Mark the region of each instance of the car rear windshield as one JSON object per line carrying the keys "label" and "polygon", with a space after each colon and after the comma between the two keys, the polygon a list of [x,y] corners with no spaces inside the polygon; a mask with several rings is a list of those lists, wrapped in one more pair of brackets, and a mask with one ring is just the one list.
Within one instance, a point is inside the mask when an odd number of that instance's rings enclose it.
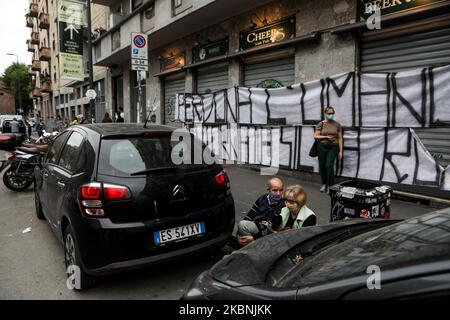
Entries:
{"label": "car rear windshield", "polygon": [[[101,143],[99,161],[98,173],[104,175],[128,177],[136,175],[145,175],[146,170],[162,168],[176,168],[180,169],[190,167],[193,165],[185,164],[181,166],[174,163],[171,158],[172,150],[179,142],[177,141],[171,141],[171,135],[162,135],[160,136],[153,136],[147,137],[143,136],[115,139],[103,139]],[[200,143],[198,147],[199,140],[193,138],[197,143],[190,149],[193,155],[195,149],[193,148],[206,148]],[[195,161],[192,154],[191,159],[193,163]],[[198,165],[204,165],[204,162]]]}

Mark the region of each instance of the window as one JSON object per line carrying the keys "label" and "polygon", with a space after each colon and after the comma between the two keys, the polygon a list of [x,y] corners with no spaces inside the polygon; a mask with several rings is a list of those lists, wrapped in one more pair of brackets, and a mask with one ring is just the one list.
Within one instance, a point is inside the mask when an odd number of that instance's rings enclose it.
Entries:
{"label": "window", "polygon": [[55,139],[51,145],[48,152],[47,153],[45,162],[48,163],[53,164],[51,163],[56,163],[57,157],[59,153],[68,134],[68,132],[64,132]]}
{"label": "window", "polygon": [[58,163],[61,167],[63,167],[72,173],[76,173],[80,171],[85,165],[85,154],[83,146],[83,136],[77,132],[73,132],[65,145]]}
{"label": "window", "polygon": [[[126,139],[103,139],[101,145],[99,159],[98,174],[120,177],[128,177],[133,173],[149,169],[175,167],[172,158],[172,148],[181,142],[175,141],[171,141],[171,134],[161,134],[161,136],[145,137],[134,137]],[[202,154],[206,146],[202,144],[200,140],[191,135],[191,148],[184,147],[185,150],[191,149],[191,160],[194,161],[194,154]],[[178,166],[179,169],[190,167],[187,163],[186,166]],[[179,155],[182,158],[182,149]]]}
{"label": "window", "polygon": [[116,31],[112,33],[112,44],[111,42],[112,47],[112,51],[116,50],[116,49],[120,48],[120,41],[121,43],[120,35],[120,31]]}

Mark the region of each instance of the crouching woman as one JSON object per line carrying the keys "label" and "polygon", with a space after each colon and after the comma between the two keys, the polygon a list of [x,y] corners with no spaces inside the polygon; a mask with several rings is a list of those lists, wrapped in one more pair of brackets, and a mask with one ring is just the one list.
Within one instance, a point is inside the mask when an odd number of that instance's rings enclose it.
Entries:
{"label": "crouching woman", "polygon": [[285,189],[283,193],[283,198],[285,202],[285,207],[281,211],[281,215],[282,221],[277,231],[283,231],[291,229],[297,229],[302,227],[311,226],[315,226],[317,222],[316,216],[314,212],[306,206],[307,195],[303,187],[299,185],[293,185]]}

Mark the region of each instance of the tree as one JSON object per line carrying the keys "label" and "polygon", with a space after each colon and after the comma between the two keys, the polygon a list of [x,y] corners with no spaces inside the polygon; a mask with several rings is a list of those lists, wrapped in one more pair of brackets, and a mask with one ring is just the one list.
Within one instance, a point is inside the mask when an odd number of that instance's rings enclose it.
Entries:
{"label": "tree", "polygon": [[[19,103],[18,89],[20,88],[20,93],[22,100],[22,106],[26,114],[30,105],[30,101],[29,94],[31,91],[31,77],[28,73],[28,68],[25,64],[21,63],[13,63],[7,68],[2,75],[0,80],[4,83],[6,87],[10,88],[13,93],[15,97],[15,102],[16,108],[20,108]],[[17,81],[17,77],[19,77],[19,82]]]}

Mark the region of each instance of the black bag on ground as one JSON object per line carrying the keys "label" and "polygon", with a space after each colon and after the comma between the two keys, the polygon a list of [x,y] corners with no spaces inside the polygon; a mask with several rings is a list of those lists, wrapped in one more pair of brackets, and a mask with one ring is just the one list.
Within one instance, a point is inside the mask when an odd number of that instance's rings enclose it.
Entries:
{"label": "black bag on ground", "polygon": [[319,141],[315,140],[309,152],[309,156],[312,157],[317,157],[318,155],[318,142]]}

